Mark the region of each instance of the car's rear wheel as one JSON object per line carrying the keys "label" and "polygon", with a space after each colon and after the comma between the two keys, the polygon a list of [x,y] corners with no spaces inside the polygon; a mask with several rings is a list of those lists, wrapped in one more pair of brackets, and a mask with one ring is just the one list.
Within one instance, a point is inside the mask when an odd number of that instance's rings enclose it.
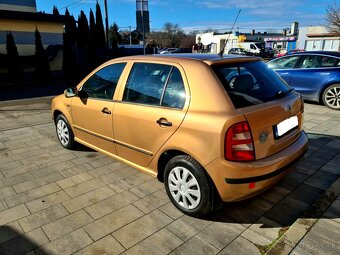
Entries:
{"label": "car's rear wheel", "polygon": [[340,84],[335,84],[328,87],[327,87],[323,93],[322,99],[324,104],[331,109],[340,110]]}
{"label": "car's rear wheel", "polygon": [[167,164],[165,168],[165,189],[171,201],[179,210],[188,215],[196,217],[200,217],[212,211],[213,197],[213,189],[209,179],[203,167],[193,158],[187,155],[180,155],[171,159]]}
{"label": "car's rear wheel", "polygon": [[74,135],[69,123],[66,118],[63,114],[61,114],[57,116],[56,121],[56,130],[59,142],[60,142],[62,146],[68,149],[72,149],[73,148],[75,143],[74,139]]}

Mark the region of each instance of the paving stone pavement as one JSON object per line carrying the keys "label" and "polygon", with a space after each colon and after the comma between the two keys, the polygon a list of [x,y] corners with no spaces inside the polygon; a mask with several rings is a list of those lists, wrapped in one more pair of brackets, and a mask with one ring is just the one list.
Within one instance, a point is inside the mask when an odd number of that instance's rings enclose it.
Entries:
{"label": "paving stone pavement", "polygon": [[[54,125],[51,120],[48,102],[0,106],[0,254],[172,254],[263,254],[273,242],[310,207],[313,202],[339,177],[340,151],[340,112],[330,110],[323,106],[306,103],[304,127],[309,137],[309,149],[303,160],[293,166],[294,170],[278,184],[266,192],[246,201],[227,204],[219,211],[203,219],[192,218],[182,214],[170,203],[163,186],[153,177],[135,170],[128,166],[84,147],[74,151],[63,149],[57,140]],[[340,202],[338,198],[294,249],[292,254],[340,254]]]}

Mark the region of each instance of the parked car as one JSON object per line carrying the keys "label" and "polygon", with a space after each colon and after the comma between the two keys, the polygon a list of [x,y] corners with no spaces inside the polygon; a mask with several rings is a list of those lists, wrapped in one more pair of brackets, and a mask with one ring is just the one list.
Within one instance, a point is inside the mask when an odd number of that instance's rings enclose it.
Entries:
{"label": "parked car", "polygon": [[162,50],[160,50],[159,54],[167,54],[175,52],[175,51],[179,49],[177,48],[166,48]]}
{"label": "parked car", "polygon": [[315,51],[309,52],[301,52],[275,59],[267,63],[269,67],[275,70],[287,83],[290,86],[302,95],[304,99],[321,103],[332,109],[340,110],[340,52]]}
{"label": "parked car", "polygon": [[277,52],[273,49],[269,47],[266,47],[261,51],[260,56],[263,58],[273,58],[276,53]]}
{"label": "parked car", "polygon": [[245,50],[242,48],[231,48],[228,52],[228,54],[232,54],[243,55],[253,56],[254,54]]}
{"label": "parked car", "polygon": [[174,205],[184,213],[197,217],[211,212],[219,201],[238,201],[255,195],[269,188],[289,172],[289,166],[303,156],[307,148],[307,137],[302,128],[303,102],[299,94],[289,88],[275,72],[270,69],[257,57],[229,55],[223,56],[208,54],[170,54],[168,55],[152,55],[117,58],[102,65],[89,74],[77,87],[69,89],[52,100],[52,115],[56,125],[57,136],[62,146],[70,150],[78,142],[140,170],[155,176],[164,183],[167,194]]}
{"label": "parked car", "polygon": [[287,55],[289,55],[300,52],[304,52],[306,50],[300,49],[295,49],[293,50],[280,52],[274,55],[276,58],[281,57]]}

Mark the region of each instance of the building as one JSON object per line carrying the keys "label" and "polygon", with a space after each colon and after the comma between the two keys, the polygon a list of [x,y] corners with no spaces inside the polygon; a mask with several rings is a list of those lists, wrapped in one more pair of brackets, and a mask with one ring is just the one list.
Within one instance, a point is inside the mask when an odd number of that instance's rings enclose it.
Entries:
{"label": "building", "polygon": [[[63,36],[65,19],[65,15],[56,16],[52,14],[47,14],[36,11],[36,0],[0,0],[0,58],[2,60],[7,53],[6,46],[6,36],[9,31],[11,32],[14,38],[23,67],[25,72],[34,72],[34,62],[33,60],[35,52],[35,37],[34,33],[37,28],[41,35],[42,42],[47,53],[50,63],[50,71],[59,72],[62,70],[62,54]],[[7,71],[6,62],[0,60],[0,75],[6,75]]]}
{"label": "building", "polygon": [[299,34],[297,46],[298,48],[303,49],[310,51],[316,50],[335,51],[339,51],[340,49],[340,37],[335,35],[335,34],[328,32],[326,28],[321,26],[312,26],[308,27],[301,27],[299,31]]}
{"label": "building", "polygon": [[205,46],[202,46],[206,48],[205,52],[213,53],[217,53],[221,51],[226,41],[228,42],[225,48],[226,53],[230,48],[241,47],[239,43],[248,42],[256,42],[264,44],[268,48],[272,48],[279,51],[283,50],[285,51],[297,48],[296,47],[296,43],[298,36],[298,23],[295,21],[290,29],[284,29],[281,33],[263,32],[257,32],[253,29],[251,33],[227,33],[221,34],[212,32],[200,34],[196,34],[196,43],[200,42]]}
{"label": "building", "polygon": [[150,33],[150,20],[148,6],[148,0],[136,0],[136,16],[137,28],[136,30],[141,33]]}

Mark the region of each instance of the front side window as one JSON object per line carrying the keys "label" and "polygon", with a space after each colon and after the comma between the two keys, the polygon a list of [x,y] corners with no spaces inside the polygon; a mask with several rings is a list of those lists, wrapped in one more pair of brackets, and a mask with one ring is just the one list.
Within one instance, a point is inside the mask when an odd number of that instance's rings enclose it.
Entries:
{"label": "front side window", "polygon": [[112,99],[117,86],[117,84],[126,64],[127,63],[116,63],[118,64],[113,64],[105,67],[98,71],[89,78],[83,85],[81,90],[86,93],[87,96],[91,98],[104,99]]}
{"label": "front side window", "polygon": [[286,57],[280,58],[273,60],[268,63],[268,66],[273,69],[293,69],[298,61],[299,60],[299,56],[289,56],[291,57]]}
{"label": "front side window", "polygon": [[161,106],[175,108],[183,108],[186,96],[182,77],[179,70],[175,67],[169,65],[146,63],[135,63],[132,68],[123,95],[122,101],[147,105]]}

